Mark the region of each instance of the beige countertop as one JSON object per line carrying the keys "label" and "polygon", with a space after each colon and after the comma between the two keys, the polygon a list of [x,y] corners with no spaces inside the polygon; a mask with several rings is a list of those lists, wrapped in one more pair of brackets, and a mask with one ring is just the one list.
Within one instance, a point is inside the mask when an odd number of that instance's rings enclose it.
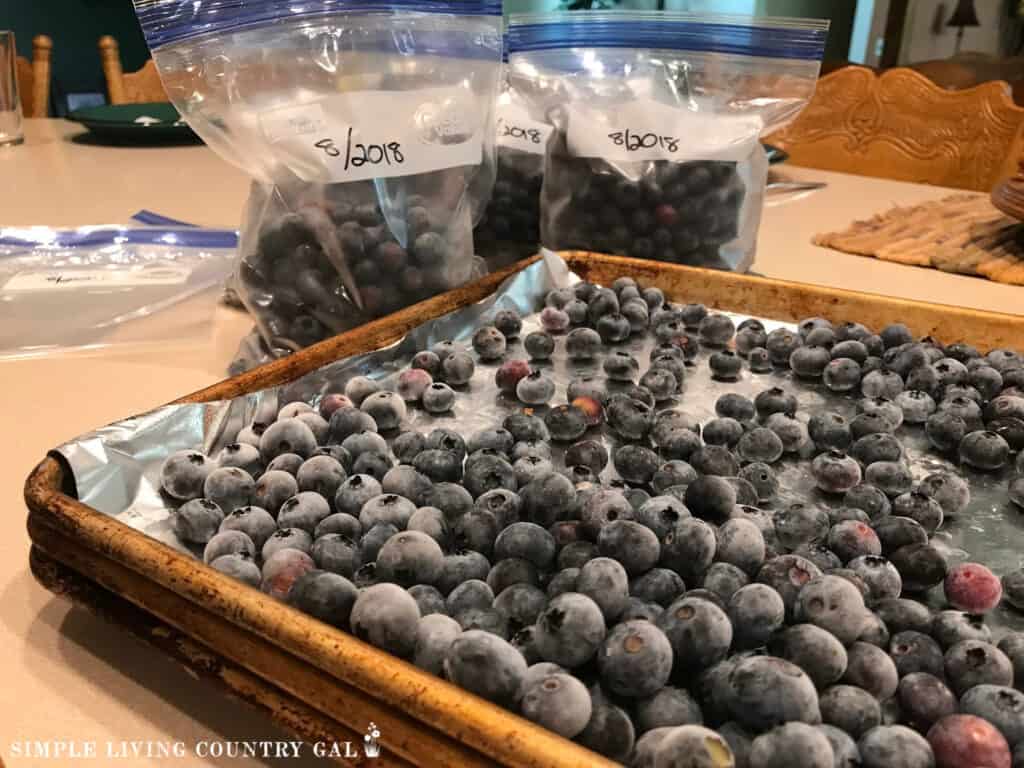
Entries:
{"label": "beige countertop", "polygon": [[[7,445],[0,457],[0,498],[5,512],[0,529],[0,649],[0,754],[10,767],[65,764],[12,757],[12,742],[25,740],[118,742],[123,739],[193,744],[205,740],[286,738],[267,718],[218,693],[208,684],[185,675],[176,665],[85,612],[76,611],[38,586],[27,569],[28,542],[21,488],[30,469],[50,447],[84,431],[156,405],[220,379],[239,339],[251,324],[238,313],[219,308],[211,342],[188,350],[138,352],[0,362],[0,419]],[[0,150],[0,225],[50,224],[63,226],[124,222],[140,207],[199,224],[230,226],[236,222],[249,185],[243,175],[204,147],[118,148],[88,144],[74,138],[80,128],[64,121],[28,120],[26,144]],[[837,229],[895,203],[908,204],[943,195],[946,189],[791,168],[784,172],[792,178],[827,181],[827,188],[810,193],[771,198],[764,213],[755,269],[768,276],[1006,312],[1020,312],[1022,289],[842,254],[810,245],[814,232]],[[107,765],[265,765],[248,759],[216,761],[134,758]],[[314,764],[313,758],[269,763],[290,766]]]}

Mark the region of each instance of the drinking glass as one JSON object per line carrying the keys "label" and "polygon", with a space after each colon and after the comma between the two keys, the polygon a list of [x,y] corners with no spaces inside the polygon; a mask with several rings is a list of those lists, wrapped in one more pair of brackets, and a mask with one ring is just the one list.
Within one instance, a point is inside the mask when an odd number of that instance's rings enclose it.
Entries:
{"label": "drinking glass", "polygon": [[22,115],[21,104],[18,91],[18,82],[16,68],[16,51],[14,31],[0,30],[0,146],[19,144],[23,142]]}

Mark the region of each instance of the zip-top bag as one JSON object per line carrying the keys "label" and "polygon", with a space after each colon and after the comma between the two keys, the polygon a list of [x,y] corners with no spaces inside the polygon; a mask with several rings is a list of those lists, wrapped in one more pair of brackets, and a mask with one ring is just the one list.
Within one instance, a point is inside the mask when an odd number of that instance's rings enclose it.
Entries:
{"label": "zip-top bag", "polygon": [[255,179],[241,223],[241,254],[235,287],[274,355],[284,354],[466,282],[484,269],[473,253],[472,226],[489,197],[494,175],[494,114],[502,53],[500,0],[245,0],[136,0],[136,11],[169,96],[191,127],[219,154]]}
{"label": "zip-top bag", "polygon": [[532,113],[555,127],[547,146],[541,205],[541,243],[552,249],[581,249],[698,266],[745,270],[752,264],[769,162],[758,139],[792,121],[813,95],[828,28],[826,21],[636,12],[511,16],[508,30],[509,74]]}

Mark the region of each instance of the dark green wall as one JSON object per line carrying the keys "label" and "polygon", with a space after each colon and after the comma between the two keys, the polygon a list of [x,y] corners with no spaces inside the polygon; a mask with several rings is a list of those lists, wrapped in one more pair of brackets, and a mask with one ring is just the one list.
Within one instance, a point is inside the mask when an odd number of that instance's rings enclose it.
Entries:
{"label": "dark green wall", "polygon": [[105,90],[97,45],[98,38],[107,33],[118,39],[124,71],[134,71],[143,64],[149,55],[130,0],[0,0],[0,28],[15,30],[19,54],[31,58],[31,40],[36,34],[45,33],[54,40],[52,61],[55,90],[66,93]]}

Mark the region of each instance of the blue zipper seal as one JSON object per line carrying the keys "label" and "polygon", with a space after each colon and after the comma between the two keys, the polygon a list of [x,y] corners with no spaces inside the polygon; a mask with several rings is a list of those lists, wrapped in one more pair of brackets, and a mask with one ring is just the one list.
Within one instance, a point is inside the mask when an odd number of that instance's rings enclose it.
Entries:
{"label": "blue zipper seal", "polygon": [[165,45],[209,34],[241,31],[247,29],[272,26],[280,23],[350,13],[373,13],[377,12],[443,14],[457,16],[502,16],[502,0],[302,0],[290,3],[279,0],[135,0],[135,11],[149,46],[153,50]]}
{"label": "blue zipper seal", "polygon": [[146,209],[143,209],[132,215],[131,219],[147,226],[180,227],[196,227],[197,225],[172,218]]}
{"label": "blue zipper seal", "polygon": [[572,48],[637,48],[714,53],[795,60],[820,61],[824,53],[829,23],[827,21],[718,15],[704,16],[693,14],[657,12],[578,12],[558,14],[534,14],[511,17],[507,33],[509,54]]}
{"label": "blue zipper seal", "polygon": [[191,248],[234,249],[238,247],[238,233],[233,230],[204,229],[185,226],[179,229],[147,228],[132,229],[126,228],[107,228],[83,230],[49,230],[45,232],[34,232],[30,229],[10,228],[0,229],[0,246],[36,248],[70,248],[118,245],[159,245]]}

